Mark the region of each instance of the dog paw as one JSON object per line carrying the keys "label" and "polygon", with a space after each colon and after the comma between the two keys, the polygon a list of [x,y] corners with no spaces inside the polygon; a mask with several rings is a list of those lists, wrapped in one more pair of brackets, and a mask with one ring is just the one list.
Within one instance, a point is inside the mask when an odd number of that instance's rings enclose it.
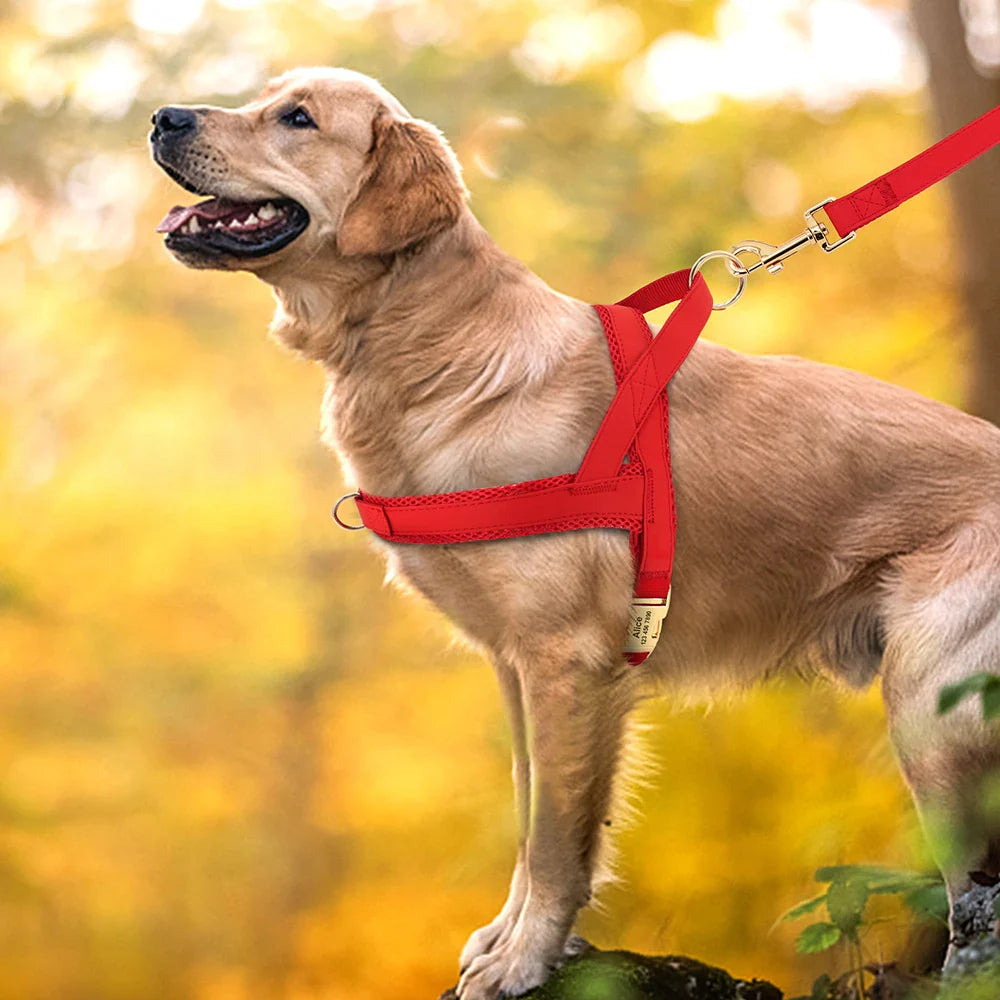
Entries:
{"label": "dog paw", "polygon": [[563,956],[562,944],[554,949],[540,950],[537,942],[530,942],[523,933],[516,931],[494,946],[492,950],[473,959],[461,978],[457,990],[458,1000],[503,1000],[521,995],[544,982],[555,967],[559,965]]}
{"label": "dog paw", "polygon": [[502,913],[490,923],[478,929],[470,936],[461,953],[459,961],[460,972],[464,973],[476,959],[488,953],[493,947],[504,935],[508,927],[508,923]]}
{"label": "dog paw", "polygon": [[490,923],[478,929],[471,935],[462,951],[459,961],[460,973],[464,973],[475,960],[493,950],[504,942],[511,934],[517,925],[524,904],[527,888],[527,881],[523,860],[523,856],[519,853],[507,899],[502,909]]}

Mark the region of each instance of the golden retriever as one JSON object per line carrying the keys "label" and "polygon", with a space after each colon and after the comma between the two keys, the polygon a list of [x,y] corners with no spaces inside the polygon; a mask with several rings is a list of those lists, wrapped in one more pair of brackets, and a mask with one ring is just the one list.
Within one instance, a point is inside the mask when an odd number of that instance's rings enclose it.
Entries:
{"label": "golden retriever", "polygon": [[[510,894],[495,920],[472,935],[461,956],[460,1000],[516,995],[540,983],[560,960],[575,918],[600,877],[602,846],[618,814],[615,800],[631,709],[653,682],[710,692],[809,664],[858,687],[880,678],[899,762],[922,812],[952,817],[958,833],[940,859],[952,898],[968,886],[970,869],[997,870],[1000,833],[976,812],[976,790],[984,773],[1000,764],[1000,739],[971,701],[945,717],[935,712],[939,687],[1000,663],[1000,430],[954,409],[857,373],[787,357],[747,357],[701,339],[669,388],[678,527],[672,609],[658,649],[641,668],[627,667],[620,652],[634,572],[625,531],[589,530],[503,541],[434,546],[377,544],[393,573],[424,594],[491,656],[511,721],[519,843]],[[154,158],[180,185],[211,200],[172,210],[161,224],[169,251],[188,266],[250,271],[273,287],[278,303],[272,335],[323,368],[327,378],[322,427],[350,482],[379,495],[423,494],[490,486],[575,471],[615,391],[603,327],[590,306],[556,292],[493,243],[471,214],[457,161],[437,129],[413,117],[376,81],[347,69],[300,69],[282,75],[242,108],[166,107],[156,112],[151,140]]]}

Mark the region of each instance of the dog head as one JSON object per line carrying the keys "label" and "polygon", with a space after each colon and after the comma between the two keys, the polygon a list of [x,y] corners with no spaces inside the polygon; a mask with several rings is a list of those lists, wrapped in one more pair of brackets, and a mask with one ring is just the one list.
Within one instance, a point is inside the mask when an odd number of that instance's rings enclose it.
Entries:
{"label": "dog head", "polygon": [[343,69],[298,69],[272,80],[254,100],[239,108],[167,106],[155,112],[150,140],[153,158],[172,179],[191,192],[209,198],[195,205],[174,207],[158,226],[170,251],[187,266],[280,273],[324,252],[348,257],[392,255],[408,249],[456,223],[467,196],[456,159],[436,128],[411,117],[396,99],[371,78]]}

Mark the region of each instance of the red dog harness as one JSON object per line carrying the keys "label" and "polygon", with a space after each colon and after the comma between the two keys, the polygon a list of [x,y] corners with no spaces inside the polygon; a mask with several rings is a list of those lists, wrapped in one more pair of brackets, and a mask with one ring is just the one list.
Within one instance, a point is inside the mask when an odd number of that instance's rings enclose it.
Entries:
{"label": "red dog harness", "polygon": [[[711,251],[687,269],[659,278],[612,306],[593,306],[602,320],[618,390],[577,472],[502,486],[423,496],[386,497],[359,492],[342,497],[334,508],[334,517],[342,527],[366,527],[389,542],[443,544],[511,538],[551,532],[605,527],[629,531],[637,575],[624,651],[629,663],[642,663],[654,648],[669,604],[676,521],[670,461],[667,384],[695,344],[713,309],[727,308],[740,298],[749,275],[762,267],[773,272],[781,269],[783,260],[813,242],[829,253],[855,236],[855,232],[1000,142],[1000,105],[901,166],[844,197],[823,202],[806,212],[807,231],[780,247],[750,240],[727,251]],[[723,258],[740,285],[729,301],[715,305],[700,270],[712,258]],[[643,313],[659,306],[680,300],[657,336],[653,336]],[[355,498],[362,525],[346,525],[337,514],[340,504],[350,497]],[[840,238],[830,244],[827,228],[814,214],[823,207]],[[748,267],[738,255],[753,252],[759,259]]]}

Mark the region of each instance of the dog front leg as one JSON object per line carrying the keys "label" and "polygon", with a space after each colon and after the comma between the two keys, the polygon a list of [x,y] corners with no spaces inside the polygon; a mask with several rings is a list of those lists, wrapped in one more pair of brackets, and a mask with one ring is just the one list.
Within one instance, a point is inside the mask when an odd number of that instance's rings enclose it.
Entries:
{"label": "dog front leg", "polygon": [[460,969],[463,973],[475,959],[491,950],[498,942],[507,938],[515,925],[526,895],[528,882],[525,861],[529,824],[530,794],[530,764],[528,752],[525,714],[521,683],[517,672],[510,664],[497,660],[495,664],[511,731],[513,764],[512,771],[518,834],[517,857],[507,899],[502,909],[491,923],[480,928],[471,935],[460,956]]}
{"label": "dog front leg", "polygon": [[531,799],[528,838],[524,854],[526,893],[515,923],[490,951],[473,960],[461,978],[458,990],[460,1000],[488,1000],[520,994],[544,981],[561,959],[577,912],[588,902],[598,860],[601,832],[609,812],[626,717],[635,700],[635,679],[616,651],[606,650],[597,663],[593,656],[553,655],[548,650],[518,666],[527,712]]}

